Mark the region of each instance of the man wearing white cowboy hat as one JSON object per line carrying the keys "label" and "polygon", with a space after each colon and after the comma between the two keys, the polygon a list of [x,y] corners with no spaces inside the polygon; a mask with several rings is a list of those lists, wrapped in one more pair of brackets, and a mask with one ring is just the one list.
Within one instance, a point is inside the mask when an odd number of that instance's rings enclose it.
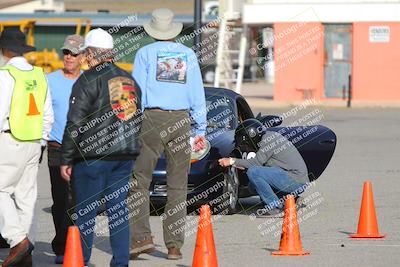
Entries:
{"label": "man wearing white cowboy hat", "polygon": [[32,225],[34,209],[37,196],[37,176],[39,160],[41,153],[41,140],[48,140],[53,120],[53,114],[50,96],[45,75],[41,68],[30,65],[22,55],[36,49],[25,44],[25,35],[18,30],[6,29],[2,32],[0,39],[1,57],[6,65],[0,68],[0,145],[1,149],[0,160],[0,228],[1,234],[11,246],[9,255],[2,264],[3,267],[12,266],[32,266],[32,262],[33,238],[29,235]]}
{"label": "man wearing white cowboy hat", "polygon": [[[135,56],[133,76],[142,89],[142,109],[144,113],[140,139],[141,149],[134,168],[134,177],[137,181],[137,186],[131,189],[131,195],[142,195],[144,199],[135,209],[130,211],[134,215],[132,219],[132,233],[131,259],[135,259],[140,253],[150,253],[155,250],[149,222],[149,189],[152,179],[152,175],[159,157],[164,152],[167,164],[167,203],[164,211],[163,224],[164,241],[168,251],[167,258],[173,260],[183,258],[180,250],[184,242],[184,225],[186,214],[187,183],[191,152],[202,150],[205,146],[206,114],[205,94],[200,69],[196,55],[191,49],[181,44],[172,41],[182,30],[182,23],[173,22],[173,12],[168,9],[157,9],[152,12],[152,20],[144,25],[145,31],[157,41],[140,49]],[[192,144],[193,148],[190,147],[189,137],[193,138]],[[196,125],[192,131],[191,127],[192,121]]]}

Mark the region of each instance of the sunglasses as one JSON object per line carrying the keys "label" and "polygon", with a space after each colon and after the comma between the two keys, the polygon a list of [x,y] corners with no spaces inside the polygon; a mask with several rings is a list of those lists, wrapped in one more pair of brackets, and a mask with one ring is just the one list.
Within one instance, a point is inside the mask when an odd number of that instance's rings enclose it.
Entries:
{"label": "sunglasses", "polygon": [[64,56],[69,55],[74,56],[72,57],[77,57],[79,54],[72,53],[70,50],[63,49],[65,50],[62,50],[62,52]]}

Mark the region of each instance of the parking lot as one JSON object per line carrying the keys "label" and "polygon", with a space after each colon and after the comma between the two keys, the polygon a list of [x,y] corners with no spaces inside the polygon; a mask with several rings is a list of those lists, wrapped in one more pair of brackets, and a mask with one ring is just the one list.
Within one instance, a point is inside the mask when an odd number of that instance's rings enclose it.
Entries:
{"label": "parking lot", "polygon": [[[308,202],[306,207],[299,211],[300,226],[303,248],[312,254],[306,257],[271,257],[270,252],[279,249],[280,229],[280,219],[271,220],[259,218],[253,218],[249,215],[257,206],[259,199],[255,197],[240,200],[241,212],[235,215],[214,216],[213,228],[219,266],[396,266],[400,261],[400,211],[398,207],[400,188],[398,184],[400,173],[400,157],[399,152],[400,146],[399,109],[359,108],[354,109],[309,107],[305,112],[320,109],[324,116],[320,123],[332,129],[338,137],[337,147],[332,160],[326,170],[313,186],[305,193]],[[46,267],[53,266],[53,256],[50,243],[54,232],[50,210],[51,202],[49,176],[46,164],[41,164],[38,179],[39,188],[36,217],[36,241],[34,253],[34,266]],[[130,262],[130,266],[191,266],[196,236],[196,222],[192,228],[187,228],[189,233],[182,251],[184,259],[177,261],[169,261],[165,260],[166,250],[163,243],[161,221],[158,216],[152,216],[151,220],[157,251],[154,255],[142,255],[139,260]],[[350,240],[347,235],[356,231],[357,227],[363,183],[366,180],[372,181],[380,232],[388,234],[383,240]],[[92,266],[108,266],[111,256],[108,238],[97,237],[91,260]],[[259,109],[253,110],[264,114],[280,114],[290,109],[290,108]],[[3,248],[0,252],[0,258],[4,258],[9,251]],[[197,216],[188,218],[188,221],[197,222]],[[293,117],[288,119],[286,123],[297,118]]]}

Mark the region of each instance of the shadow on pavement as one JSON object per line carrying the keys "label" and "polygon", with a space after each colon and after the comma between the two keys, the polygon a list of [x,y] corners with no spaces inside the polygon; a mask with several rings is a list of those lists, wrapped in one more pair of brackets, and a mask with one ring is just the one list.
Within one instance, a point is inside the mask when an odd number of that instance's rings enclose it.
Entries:
{"label": "shadow on pavement", "polygon": [[337,232],[347,235],[354,234],[354,232],[342,231],[342,230]]}
{"label": "shadow on pavement", "polygon": [[[166,259],[167,255],[167,254],[157,249],[156,250],[154,253],[148,254],[152,257],[160,258],[165,259]],[[134,261],[147,261],[148,259],[143,258],[140,256]],[[156,245],[156,247],[160,247],[161,246]]]}
{"label": "shadow on pavement", "polygon": [[[109,241],[109,236],[97,236],[99,237],[95,237],[94,242],[96,248],[110,255],[112,255],[112,252],[111,247]],[[156,250],[154,253],[150,254],[153,257],[162,258],[166,258],[167,256],[167,254],[166,253],[161,251],[160,249],[164,248],[163,247],[162,245],[155,244]],[[144,258],[142,258],[139,256],[137,260],[148,260]]]}
{"label": "shadow on pavement", "polygon": [[35,248],[33,252],[33,266],[47,267],[51,267],[62,266],[54,264],[55,255],[54,255],[52,251],[51,245],[50,243],[42,242],[35,242],[34,247],[35,245]]}
{"label": "shadow on pavement", "polygon": [[51,207],[46,207],[41,210],[44,211],[46,213],[50,213],[51,215],[52,210],[51,212]]}
{"label": "shadow on pavement", "polygon": [[263,248],[263,250],[265,250],[269,252],[274,252],[279,250],[272,248]]}

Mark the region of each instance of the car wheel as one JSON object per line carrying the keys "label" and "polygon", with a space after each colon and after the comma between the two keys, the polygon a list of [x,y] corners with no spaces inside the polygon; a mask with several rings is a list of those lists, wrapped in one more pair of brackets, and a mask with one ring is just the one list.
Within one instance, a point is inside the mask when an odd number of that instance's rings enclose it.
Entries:
{"label": "car wheel", "polygon": [[232,167],[228,169],[228,170],[224,175],[224,179],[223,194],[224,204],[223,208],[226,209],[225,213],[230,214],[236,214],[239,198],[239,185],[238,172],[236,168]]}

